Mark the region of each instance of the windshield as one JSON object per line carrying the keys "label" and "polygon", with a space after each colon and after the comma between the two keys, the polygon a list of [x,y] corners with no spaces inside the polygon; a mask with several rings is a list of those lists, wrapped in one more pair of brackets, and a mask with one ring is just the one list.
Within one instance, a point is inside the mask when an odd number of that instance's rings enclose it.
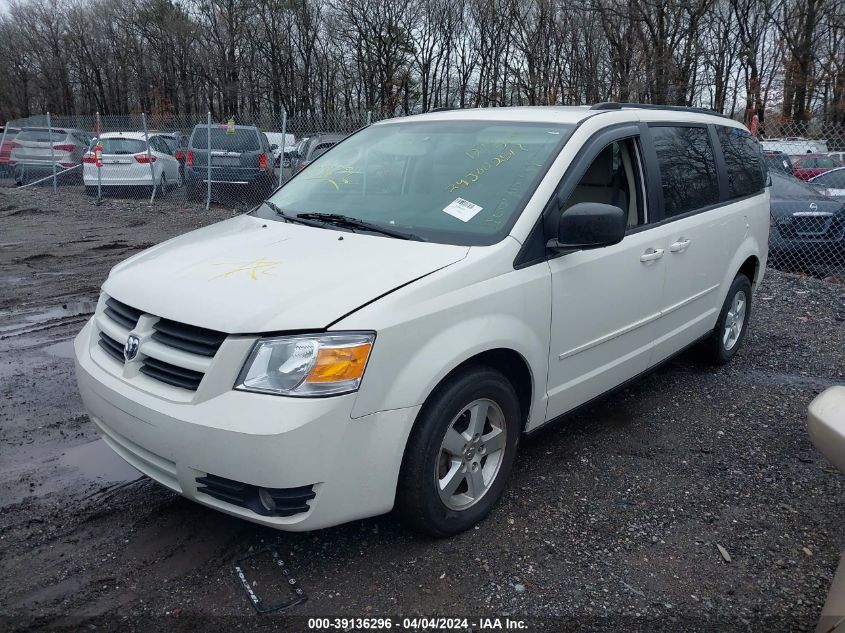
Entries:
{"label": "windshield", "polygon": [[[428,241],[465,245],[484,245],[496,243],[508,233],[539,182],[572,130],[572,125],[481,121],[459,121],[437,122],[411,121],[371,126],[333,147],[274,194],[269,200],[289,214],[314,213],[339,214],[417,235]],[[265,206],[255,212],[270,220],[278,217]]]}
{"label": "windshield", "polygon": [[[256,130],[251,128],[237,128],[231,129],[225,126],[211,128],[211,146],[212,150],[230,151],[237,152],[256,151],[260,149]],[[208,128],[204,126],[195,128],[191,141],[191,147],[198,149],[208,149]]]}
{"label": "windshield", "polygon": [[817,198],[825,198],[815,187],[795,177],[781,174],[776,172],[770,172],[772,180],[772,193],[774,198],[796,198],[800,199]]}

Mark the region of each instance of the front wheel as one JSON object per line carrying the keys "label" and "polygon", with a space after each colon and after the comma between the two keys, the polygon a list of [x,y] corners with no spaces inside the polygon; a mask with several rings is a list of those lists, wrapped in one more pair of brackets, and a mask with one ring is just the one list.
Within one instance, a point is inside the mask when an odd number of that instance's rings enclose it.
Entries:
{"label": "front wheel", "polygon": [[745,336],[751,314],[751,301],[752,293],[751,282],[745,275],[740,273],[734,279],[728,292],[714,330],[703,346],[709,360],[715,364],[719,365],[728,363],[736,353]]}
{"label": "front wheel", "polygon": [[522,418],[520,404],[512,385],[500,372],[486,366],[474,366],[461,371],[439,387],[423,407],[407,444],[397,491],[397,511],[405,523],[416,530],[437,537],[449,536],[471,528],[487,515],[501,496],[515,458],[522,427]]}

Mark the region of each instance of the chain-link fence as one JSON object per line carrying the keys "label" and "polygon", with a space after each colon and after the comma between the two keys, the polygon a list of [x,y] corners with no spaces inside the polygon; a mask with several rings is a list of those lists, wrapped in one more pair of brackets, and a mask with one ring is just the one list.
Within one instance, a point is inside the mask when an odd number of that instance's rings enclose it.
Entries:
{"label": "chain-link fence", "polygon": [[[148,197],[152,204],[176,204],[199,210],[215,204],[238,210],[252,206],[341,139],[374,120],[369,112],[350,115],[320,115],[292,118],[283,115],[219,120],[191,117],[133,115],[121,116],[59,116],[47,114],[9,122],[0,137],[0,186],[39,187],[42,191],[84,194],[95,200]],[[845,280],[845,126],[793,124],[771,121],[764,127],[768,135],[759,139],[772,181],[771,199],[770,266],[826,278]]]}
{"label": "chain-link fence", "polygon": [[9,121],[0,135],[0,186],[38,187],[48,191],[83,192],[94,199],[147,197],[153,202],[167,200],[208,208],[213,203],[237,209],[253,205],[341,139],[374,120],[371,112],[348,115],[306,116],[289,119],[286,115],[217,120],[208,115],[200,119],[194,117],[131,115],[102,116],[98,115],[60,116],[47,114]]}

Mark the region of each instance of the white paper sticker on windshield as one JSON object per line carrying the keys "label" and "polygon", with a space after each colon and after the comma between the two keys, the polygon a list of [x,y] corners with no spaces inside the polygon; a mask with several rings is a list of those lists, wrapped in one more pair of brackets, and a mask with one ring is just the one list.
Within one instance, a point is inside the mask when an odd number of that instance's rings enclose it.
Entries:
{"label": "white paper sticker on windshield", "polygon": [[482,207],[459,197],[443,209],[444,212],[464,222],[468,222],[470,220],[482,210]]}

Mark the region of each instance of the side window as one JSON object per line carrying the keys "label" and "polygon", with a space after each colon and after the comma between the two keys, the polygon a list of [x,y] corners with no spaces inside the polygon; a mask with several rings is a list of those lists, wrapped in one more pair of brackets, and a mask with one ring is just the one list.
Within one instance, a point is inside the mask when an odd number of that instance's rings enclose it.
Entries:
{"label": "side window", "polygon": [[707,129],[703,127],[686,127],[656,126],[650,128],[659,164],[664,202],[665,216],[669,218],[713,204],[719,201],[719,193],[713,149],[710,143]]}
{"label": "side window", "polygon": [[579,203],[594,202],[613,205],[622,208],[628,214],[628,227],[643,225],[646,221],[639,154],[634,138],[614,142],[604,148],[593,161],[563,207],[565,209]]}
{"label": "side window", "polygon": [[764,173],[756,140],[746,131],[738,128],[717,126],[717,133],[726,164],[728,182],[729,198],[737,198],[753,194],[762,191],[764,184]]}

